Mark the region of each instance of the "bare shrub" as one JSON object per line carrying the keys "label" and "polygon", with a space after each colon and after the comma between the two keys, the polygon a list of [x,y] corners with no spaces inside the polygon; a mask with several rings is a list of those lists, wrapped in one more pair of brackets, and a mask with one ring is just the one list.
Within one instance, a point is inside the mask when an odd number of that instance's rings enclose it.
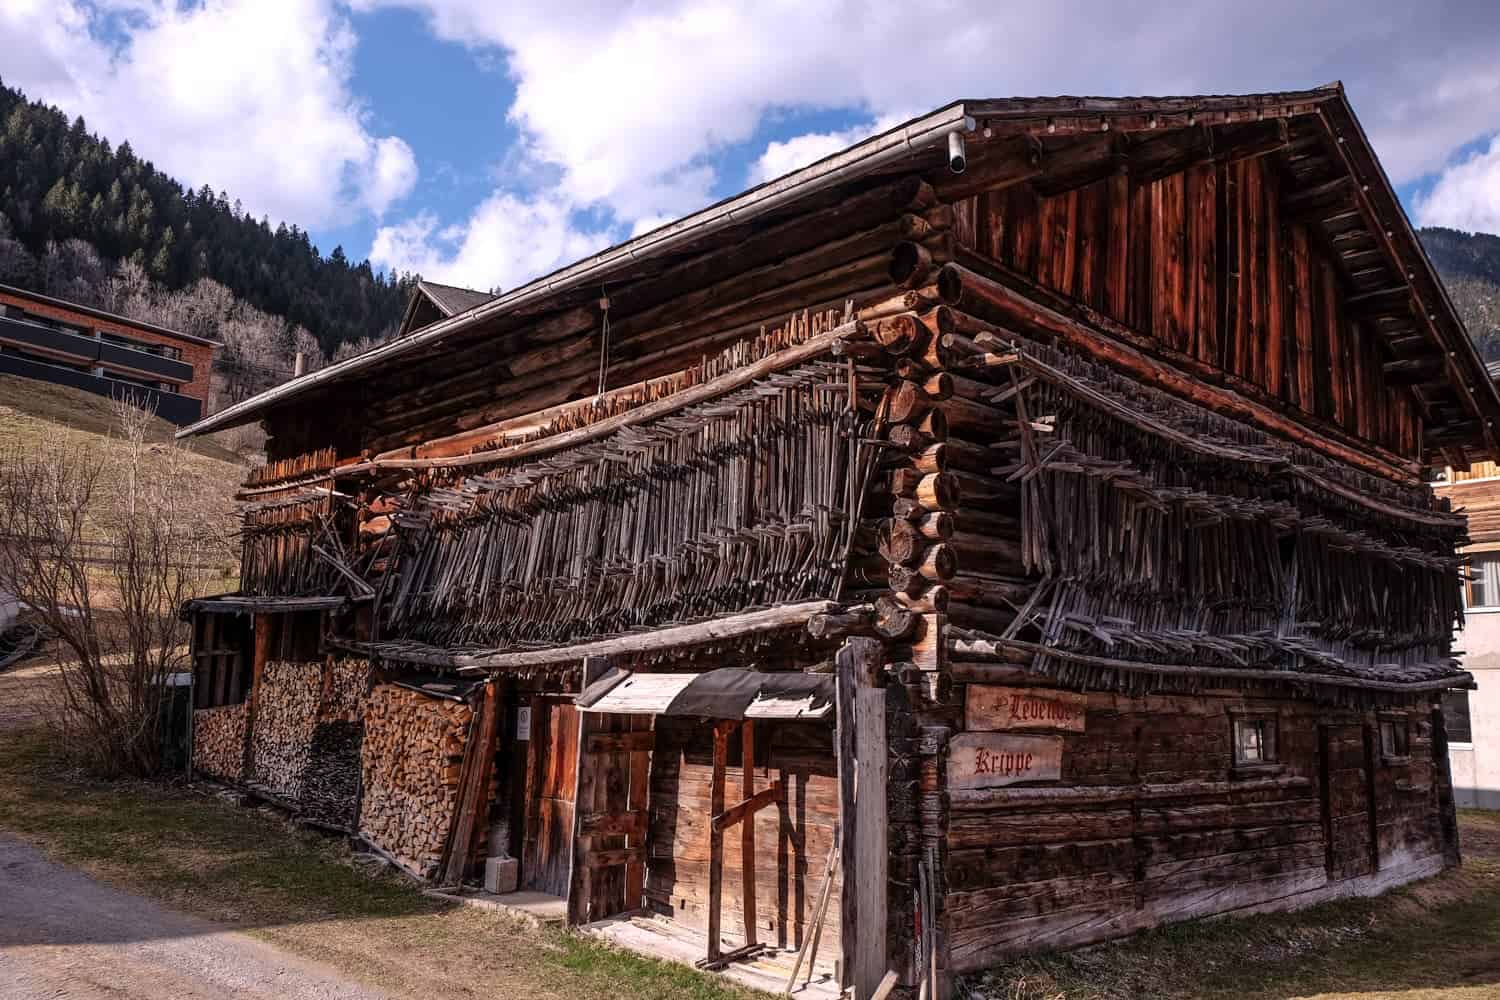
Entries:
{"label": "bare shrub", "polygon": [[184,601],[203,592],[228,540],[212,509],[177,486],[185,449],[146,441],[151,415],[126,401],[117,408],[120,426],[117,439],[104,444],[59,432],[39,448],[0,452],[0,589],[16,594],[57,637],[59,680],[49,722],[56,730],[56,747],[79,763],[105,774],[153,774],[161,768],[160,712],[167,676],[187,667],[186,627],[177,614]]}

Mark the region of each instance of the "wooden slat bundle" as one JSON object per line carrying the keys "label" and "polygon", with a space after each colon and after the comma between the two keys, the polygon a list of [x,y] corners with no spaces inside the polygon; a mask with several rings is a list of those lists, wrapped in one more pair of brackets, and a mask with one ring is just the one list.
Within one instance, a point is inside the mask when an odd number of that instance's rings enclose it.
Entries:
{"label": "wooden slat bundle", "polygon": [[462,764],[473,710],[467,703],[435,698],[392,684],[379,684],[370,694],[361,753],[363,793],[358,827],[360,835],[391,855],[410,872],[423,878],[433,875],[441,861],[457,808]]}
{"label": "wooden slat bundle", "polygon": [[847,549],[853,509],[873,468],[874,450],[862,443],[866,421],[849,400],[849,366],[820,360],[769,377],[739,390],[550,459],[522,463],[416,496],[396,518],[404,543],[398,582],[387,597],[388,633],[438,645],[498,646],[517,641],[555,643],[689,621],[761,605],[833,595]]}

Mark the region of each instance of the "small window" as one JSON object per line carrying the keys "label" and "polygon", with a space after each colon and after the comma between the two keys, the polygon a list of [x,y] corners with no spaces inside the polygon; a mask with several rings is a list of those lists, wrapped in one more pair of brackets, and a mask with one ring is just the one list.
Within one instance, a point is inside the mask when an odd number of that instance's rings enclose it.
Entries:
{"label": "small window", "polygon": [[1469,554],[1469,577],[1466,587],[1466,606],[1471,609],[1500,608],[1500,552],[1478,552]]}
{"label": "small window", "polygon": [[1468,690],[1452,690],[1443,693],[1442,704],[1444,726],[1449,744],[1472,744],[1472,734],[1470,716],[1469,694]]}
{"label": "small window", "polygon": [[1234,766],[1244,767],[1277,763],[1277,724],[1274,718],[1234,718],[1233,723]]}
{"label": "small window", "polygon": [[1408,720],[1404,717],[1385,717],[1380,720],[1380,741],[1382,760],[1388,763],[1408,760],[1410,756],[1409,743]]}

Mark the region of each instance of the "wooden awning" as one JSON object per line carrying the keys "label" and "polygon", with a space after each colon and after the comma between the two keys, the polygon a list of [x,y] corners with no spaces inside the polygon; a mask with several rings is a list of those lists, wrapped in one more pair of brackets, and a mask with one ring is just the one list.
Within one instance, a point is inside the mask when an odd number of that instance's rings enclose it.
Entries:
{"label": "wooden awning", "polygon": [[253,614],[258,613],[288,613],[306,611],[337,609],[347,602],[345,597],[333,595],[323,596],[264,596],[233,594],[187,600],[182,607],[183,613]]}
{"label": "wooden awning", "polygon": [[576,699],[580,711],[607,714],[641,714],[736,719],[821,720],[833,713],[834,685],[833,677],[792,672],[765,673],[735,668],[725,668],[701,673],[638,673],[620,669],[613,670],[586,688]]}

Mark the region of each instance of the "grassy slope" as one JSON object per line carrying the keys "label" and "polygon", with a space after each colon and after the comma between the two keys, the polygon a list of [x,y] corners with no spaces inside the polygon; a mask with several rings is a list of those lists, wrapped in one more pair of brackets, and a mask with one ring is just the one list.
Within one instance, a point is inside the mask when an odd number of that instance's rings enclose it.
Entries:
{"label": "grassy slope", "polygon": [[[14,448],[28,455],[45,454],[48,449],[74,444],[101,448],[103,457],[111,457],[110,449],[119,439],[111,400],[76,389],[0,374],[0,463],[8,450]],[[187,444],[189,452],[180,463],[170,462],[166,454],[177,428],[164,420],[153,419],[146,435],[151,446],[144,457],[145,475],[171,478],[186,503],[197,505],[223,524],[226,535],[235,529],[233,495],[246,473],[246,464],[239,456],[210,441],[195,439]],[[101,485],[108,491],[118,487],[119,470],[114,463],[106,461]],[[225,556],[225,569],[232,575],[236,559]],[[233,577],[217,581],[219,588],[234,586]],[[100,569],[101,583],[107,574]]]}

